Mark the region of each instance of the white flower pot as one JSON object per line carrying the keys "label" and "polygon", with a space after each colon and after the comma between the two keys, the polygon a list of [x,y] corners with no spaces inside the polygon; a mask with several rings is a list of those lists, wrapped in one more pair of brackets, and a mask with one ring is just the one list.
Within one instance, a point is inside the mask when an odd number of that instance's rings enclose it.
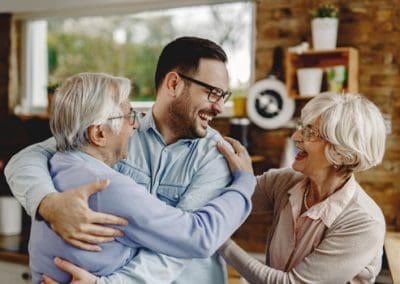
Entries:
{"label": "white flower pot", "polygon": [[300,96],[314,96],[320,93],[322,81],[323,72],[322,68],[299,68],[301,69],[297,69],[297,76]]}
{"label": "white flower pot", "polygon": [[335,49],[337,40],[338,22],[338,18],[314,18],[311,23],[313,48],[316,50],[320,50]]}

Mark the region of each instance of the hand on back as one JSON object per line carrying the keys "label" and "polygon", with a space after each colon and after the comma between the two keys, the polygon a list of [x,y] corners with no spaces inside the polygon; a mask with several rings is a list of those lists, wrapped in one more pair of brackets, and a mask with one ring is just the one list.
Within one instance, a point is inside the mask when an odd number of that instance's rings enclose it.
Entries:
{"label": "hand on back", "polygon": [[[96,282],[96,276],[77,266],[65,260],[64,260],[57,257],[53,260],[57,267],[58,267],[62,270],[70,274],[72,278],[70,283],[73,284],[95,284]],[[53,279],[46,275],[42,275],[42,280],[44,284],[54,284],[58,283]]]}
{"label": "hand on back", "polygon": [[92,211],[88,205],[88,200],[91,195],[102,190],[108,186],[109,181],[105,180],[99,182],[95,182],[73,189],[60,193],[53,193],[46,196],[42,201],[39,206],[38,212],[51,226],[54,231],[66,242],[74,246],[85,250],[94,251],[98,251],[102,249],[97,244],[114,240],[114,237],[123,235],[122,232],[114,228],[104,226],[100,224],[127,225],[127,221],[122,218],[108,214]]}

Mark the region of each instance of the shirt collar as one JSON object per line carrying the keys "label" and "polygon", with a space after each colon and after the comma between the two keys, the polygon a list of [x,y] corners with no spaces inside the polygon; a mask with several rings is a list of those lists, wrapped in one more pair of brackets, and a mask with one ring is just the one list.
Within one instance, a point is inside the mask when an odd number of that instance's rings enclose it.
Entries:
{"label": "shirt collar", "polygon": [[[313,219],[321,219],[324,224],[329,228],[336,219],[343,211],[353,197],[355,192],[356,186],[356,182],[353,174],[348,181],[343,185],[343,187],[335,192],[323,201],[313,206],[305,212],[305,215]],[[297,184],[303,189],[299,190],[297,185],[287,192],[290,194],[293,194],[296,200],[300,199],[303,203],[303,196],[299,197],[296,195],[300,195],[304,194],[305,186],[307,179],[307,177],[301,181]]]}
{"label": "shirt collar", "polygon": [[[151,128],[157,131],[153,116],[152,112],[153,108],[151,108],[146,112],[145,116],[139,116],[139,121],[140,125],[138,130],[141,131],[146,131]],[[157,132],[158,134],[158,131]]]}

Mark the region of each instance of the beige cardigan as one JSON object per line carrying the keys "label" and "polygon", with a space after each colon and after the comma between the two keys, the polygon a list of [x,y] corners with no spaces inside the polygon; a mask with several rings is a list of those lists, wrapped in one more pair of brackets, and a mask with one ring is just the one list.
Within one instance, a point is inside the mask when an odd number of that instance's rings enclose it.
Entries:
{"label": "beige cardigan", "polygon": [[[385,230],[385,223],[383,215],[379,207],[364,191],[357,183],[354,196],[347,206],[330,227],[326,229],[325,237],[318,247],[292,270],[286,272],[275,269],[261,263],[249,255],[232,241],[228,241],[220,248],[219,252],[229,264],[233,266],[249,283],[364,283],[373,283],[380,270]],[[272,236],[278,222],[280,212],[288,201],[288,192],[295,184],[305,177],[289,168],[269,171],[258,177],[256,191],[253,198],[253,212],[272,210],[274,218],[267,240],[266,248],[269,248]]]}

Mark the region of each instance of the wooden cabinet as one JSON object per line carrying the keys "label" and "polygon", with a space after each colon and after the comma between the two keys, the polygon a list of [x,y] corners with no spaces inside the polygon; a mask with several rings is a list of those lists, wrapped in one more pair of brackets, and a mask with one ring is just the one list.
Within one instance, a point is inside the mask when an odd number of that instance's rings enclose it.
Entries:
{"label": "wooden cabinet", "polygon": [[30,270],[28,265],[15,263],[4,261],[0,261],[0,282],[3,283],[23,284],[28,283],[32,283],[32,279]]}
{"label": "wooden cabinet", "polygon": [[[347,48],[343,47],[332,50],[310,50],[299,54],[295,52],[287,51],[285,55],[285,78],[288,95],[296,99],[309,99],[310,97],[301,96],[299,95],[296,71],[300,68],[316,67],[323,68],[331,67],[341,65],[345,66],[347,74],[347,78],[344,83],[343,86],[345,92],[358,92],[358,51],[354,48]],[[327,84],[326,75],[324,71],[323,81],[321,91],[322,92],[327,90]]]}

